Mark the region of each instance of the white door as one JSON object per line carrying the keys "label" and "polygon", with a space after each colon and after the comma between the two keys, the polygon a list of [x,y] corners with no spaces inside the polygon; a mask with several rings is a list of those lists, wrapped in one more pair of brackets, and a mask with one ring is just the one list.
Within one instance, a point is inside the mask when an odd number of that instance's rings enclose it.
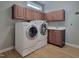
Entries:
{"label": "white door", "polygon": [[67,41],[68,42],[70,42],[68,43],[79,45],[79,13],[77,16],[75,13],[71,16],[73,17],[69,19],[71,20],[67,21],[69,22],[65,24],[67,25],[66,28],[66,35],[67,39],[66,37]]}

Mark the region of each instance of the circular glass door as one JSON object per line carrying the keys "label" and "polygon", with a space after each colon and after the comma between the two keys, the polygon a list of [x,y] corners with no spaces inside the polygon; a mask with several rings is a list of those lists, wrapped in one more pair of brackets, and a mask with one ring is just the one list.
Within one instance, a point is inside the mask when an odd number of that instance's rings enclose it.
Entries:
{"label": "circular glass door", "polygon": [[37,33],[37,28],[35,27],[31,27],[29,30],[29,36],[31,37],[35,37]]}
{"label": "circular glass door", "polygon": [[27,36],[30,40],[31,39],[35,38],[37,36],[37,32],[38,32],[36,27],[35,26],[31,26],[28,30],[27,33],[28,31]]}
{"label": "circular glass door", "polygon": [[47,28],[46,24],[42,24],[41,27],[41,32],[39,32],[43,35],[45,35],[47,32]]}

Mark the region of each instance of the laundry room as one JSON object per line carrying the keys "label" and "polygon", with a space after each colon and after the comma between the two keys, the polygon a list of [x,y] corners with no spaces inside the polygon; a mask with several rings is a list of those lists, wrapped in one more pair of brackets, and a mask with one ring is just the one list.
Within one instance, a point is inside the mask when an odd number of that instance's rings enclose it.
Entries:
{"label": "laundry room", "polygon": [[79,25],[78,21],[79,23],[79,1],[0,1],[0,58],[79,58],[79,26],[77,25]]}

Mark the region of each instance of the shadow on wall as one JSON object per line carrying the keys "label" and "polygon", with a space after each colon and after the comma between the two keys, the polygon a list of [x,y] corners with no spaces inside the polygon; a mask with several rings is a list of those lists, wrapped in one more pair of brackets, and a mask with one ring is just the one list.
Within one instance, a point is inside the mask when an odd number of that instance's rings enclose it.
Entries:
{"label": "shadow on wall", "polygon": [[13,46],[14,45],[14,41],[15,37],[14,39],[15,34],[14,36],[15,32],[14,34],[14,28],[9,28],[6,34],[5,40],[3,41],[2,46],[8,48],[6,47],[10,47],[12,45]]}
{"label": "shadow on wall", "polygon": [[0,50],[6,48],[10,47],[14,45],[15,33],[14,29],[15,31],[14,25],[14,21],[12,19],[12,11],[10,6],[9,8],[8,8],[1,10],[0,14],[1,13],[2,13],[1,16],[3,17],[0,17],[1,19],[1,23],[2,21],[1,25],[0,29],[1,27],[1,34],[0,34],[2,37],[0,40],[1,41]]}

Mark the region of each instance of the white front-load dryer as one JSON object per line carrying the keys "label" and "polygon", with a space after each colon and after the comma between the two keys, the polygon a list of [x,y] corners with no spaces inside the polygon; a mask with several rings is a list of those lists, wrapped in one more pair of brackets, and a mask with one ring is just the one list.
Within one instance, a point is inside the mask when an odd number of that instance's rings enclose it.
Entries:
{"label": "white front-load dryer", "polygon": [[39,27],[40,33],[40,37],[41,35],[40,39],[45,40],[47,40],[48,32],[47,28],[48,26],[46,21],[42,21],[40,25],[40,29]]}
{"label": "white front-load dryer", "polygon": [[36,48],[37,43],[38,31],[37,27],[34,25],[30,23],[26,22],[19,22],[15,24],[15,48],[17,51],[17,53],[18,51],[21,56],[25,56],[34,51],[38,48]]}
{"label": "white front-load dryer", "polygon": [[35,25],[37,27],[38,31],[38,38],[37,43],[38,41],[37,45],[37,48],[40,48],[46,45],[47,45],[47,22],[45,21],[39,20],[35,20],[30,22]]}

